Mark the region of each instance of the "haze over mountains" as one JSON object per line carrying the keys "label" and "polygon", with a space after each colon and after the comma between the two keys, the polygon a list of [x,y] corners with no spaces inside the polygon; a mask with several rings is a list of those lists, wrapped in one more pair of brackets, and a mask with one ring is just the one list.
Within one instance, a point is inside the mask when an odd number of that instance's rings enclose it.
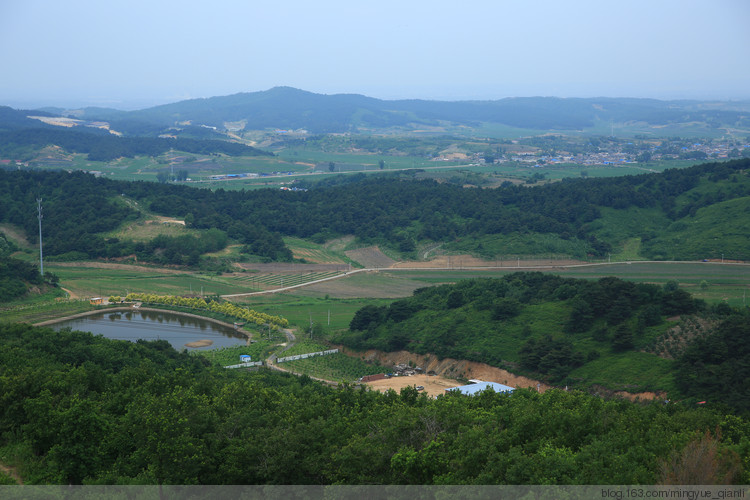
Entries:
{"label": "haze over mountains", "polygon": [[159,133],[178,124],[202,125],[220,130],[304,129],[311,133],[369,132],[393,129],[403,131],[422,129],[426,127],[475,127],[485,123],[534,130],[583,131],[602,124],[643,123],[656,127],[677,123],[704,123],[708,127],[750,127],[750,101],[662,101],[654,99],[597,97],[593,98],[519,97],[490,101],[383,100],[356,94],[317,94],[289,87],[276,87],[265,91],[182,101],[135,111],[123,111],[107,108],[86,108],[78,110],[66,110],[59,108],[44,108],[46,112],[92,121],[107,121],[113,129],[131,135],[149,135]]}

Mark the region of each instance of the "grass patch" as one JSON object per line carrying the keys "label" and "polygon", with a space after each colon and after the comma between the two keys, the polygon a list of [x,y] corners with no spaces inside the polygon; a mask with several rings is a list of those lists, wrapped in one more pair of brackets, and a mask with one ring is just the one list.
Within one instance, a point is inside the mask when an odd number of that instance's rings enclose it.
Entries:
{"label": "grass patch", "polygon": [[187,228],[183,225],[175,223],[168,223],[162,222],[156,219],[150,220],[140,220],[126,225],[103,236],[108,237],[112,237],[124,240],[128,240],[145,242],[150,241],[160,235],[175,237],[189,234],[200,237],[201,231]]}
{"label": "grass patch", "polygon": [[88,266],[84,263],[79,267],[49,265],[44,267],[58,276],[62,286],[69,289],[76,294],[84,297],[118,295],[123,296],[129,292],[148,293],[163,295],[176,295],[199,294],[202,290],[203,295],[220,295],[246,292],[250,287],[230,276],[220,276],[187,272],[179,272],[158,268],[146,268],[134,266],[130,269],[117,269]]}
{"label": "grass patch", "polygon": [[280,357],[293,356],[293,355],[304,354],[315,352],[319,352],[332,349],[329,345],[318,341],[307,339],[299,339],[301,334],[297,334],[298,340],[291,348],[278,353]]}
{"label": "grass patch", "polygon": [[70,300],[62,300],[53,302],[47,301],[42,302],[22,303],[16,302],[3,304],[2,317],[2,321],[9,322],[37,323],[49,320],[95,310],[99,307],[91,305],[88,301]]}
{"label": "grass patch", "polygon": [[281,365],[284,369],[322,379],[331,381],[351,383],[366,375],[384,373],[384,368],[378,364],[370,364],[356,357],[351,357],[341,353],[328,355],[282,363]]}
{"label": "grass patch", "polygon": [[311,318],[313,323],[322,325],[325,330],[338,330],[348,328],[350,322],[356,311],[365,305],[372,304],[380,305],[389,303],[391,300],[364,299],[332,299],[301,297],[297,295],[275,294],[276,295],[258,296],[237,302],[248,306],[257,311],[273,315],[280,315],[287,319],[292,324],[304,331],[309,329]]}
{"label": "grass patch", "polygon": [[[317,244],[310,241],[304,240],[297,238],[285,237],[284,242],[296,259],[303,259],[307,262],[311,263],[326,264],[342,264],[342,266],[352,261],[342,253],[336,252],[326,246]],[[343,266],[341,270],[346,270]]]}
{"label": "grass patch", "polygon": [[465,252],[489,258],[533,256],[537,259],[550,259],[563,256],[577,258],[584,258],[591,250],[590,245],[576,238],[564,239],[556,235],[550,234],[533,233],[527,234],[514,233],[505,235],[485,235],[481,237],[472,239],[463,239],[459,242],[453,242],[445,244],[445,249],[454,252]]}
{"label": "grass patch", "polygon": [[656,259],[705,259],[750,260],[750,249],[747,244],[747,238],[750,233],[750,197],[743,197],[719,203],[697,210],[696,215],[682,218],[669,225],[668,229],[644,246],[644,252]]}
{"label": "grass patch", "polygon": [[191,355],[200,355],[221,366],[228,366],[240,363],[240,355],[250,355],[253,362],[265,360],[278,347],[278,343],[269,341],[258,341],[246,346],[232,346],[209,350],[203,350],[191,351]]}
{"label": "grass patch", "polygon": [[649,353],[639,352],[628,352],[621,354],[604,355],[597,359],[573,371],[568,375],[572,379],[583,379],[587,386],[600,385],[612,390],[621,390],[629,392],[657,391],[662,390],[668,393],[675,393],[676,389],[672,372],[674,362]]}

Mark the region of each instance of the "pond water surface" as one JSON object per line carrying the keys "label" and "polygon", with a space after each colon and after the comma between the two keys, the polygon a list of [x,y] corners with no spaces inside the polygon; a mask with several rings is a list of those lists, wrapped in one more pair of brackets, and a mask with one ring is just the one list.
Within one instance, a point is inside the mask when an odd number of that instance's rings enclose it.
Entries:
{"label": "pond water surface", "polygon": [[245,345],[248,338],[232,328],[202,319],[166,312],[144,311],[103,312],[50,325],[53,329],[58,330],[69,327],[73,330],[89,331],[96,335],[100,334],[107,338],[134,341],[139,339],[150,340],[167,340],[176,350],[193,349],[185,344],[202,341],[210,341],[211,344],[199,349],[210,349],[235,345]]}

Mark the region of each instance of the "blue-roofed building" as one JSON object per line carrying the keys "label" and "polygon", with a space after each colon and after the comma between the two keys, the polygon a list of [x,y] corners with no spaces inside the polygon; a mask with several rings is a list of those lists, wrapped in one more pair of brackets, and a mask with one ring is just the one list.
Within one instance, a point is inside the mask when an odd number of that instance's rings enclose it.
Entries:
{"label": "blue-roofed building", "polygon": [[446,391],[457,391],[467,395],[474,395],[479,393],[491,387],[496,393],[508,392],[509,393],[514,391],[514,388],[502,384],[491,382],[485,382],[481,381],[472,384],[446,389]]}

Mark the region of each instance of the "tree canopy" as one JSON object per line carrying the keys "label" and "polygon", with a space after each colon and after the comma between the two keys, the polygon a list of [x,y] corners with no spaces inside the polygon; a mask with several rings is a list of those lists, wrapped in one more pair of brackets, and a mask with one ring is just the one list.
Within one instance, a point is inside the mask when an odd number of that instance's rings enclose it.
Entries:
{"label": "tree canopy", "polygon": [[511,395],[488,392],[472,397],[451,393],[432,400],[411,389],[383,394],[349,387],[333,389],[306,378],[262,370],[254,373],[211,366],[200,357],[174,351],[166,341],[131,342],[110,340],[87,333],[0,323],[0,440],[27,484],[74,484],[652,484],[668,480],[667,465],[675,457],[675,472],[691,471],[681,456],[706,439],[717,448],[716,460],[694,477],[700,484],[747,483],[748,477],[741,464],[747,461],[750,423],[719,408],[671,404],[640,405],[621,400],[607,400],[577,392],[553,390],[543,394],[520,389]]}

